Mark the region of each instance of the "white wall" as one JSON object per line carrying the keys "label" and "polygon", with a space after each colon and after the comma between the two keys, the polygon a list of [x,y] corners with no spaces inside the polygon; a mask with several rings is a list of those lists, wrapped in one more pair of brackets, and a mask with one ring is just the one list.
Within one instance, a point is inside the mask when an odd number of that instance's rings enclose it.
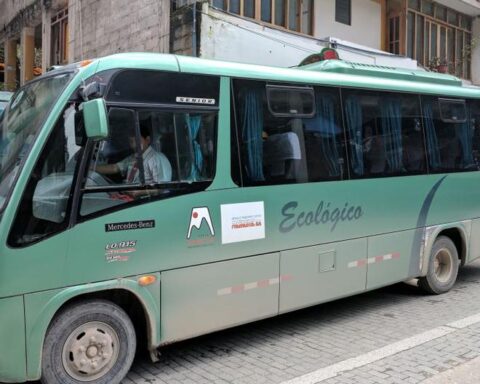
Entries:
{"label": "white wall", "polygon": [[314,28],[315,26],[314,37],[321,38],[331,36],[376,49],[381,49],[381,7],[379,3],[368,0],[352,0],[351,21],[351,25],[342,24],[335,21],[335,0],[316,0],[315,5],[314,13],[315,19]]}
{"label": "white wall", "polygon": [[[284,67],[296,66],[305,58],[311,54],[320,52],[328,44],[315,38],[283,31],[263,25],[210,8],[204,3],[201,19],[200,57],[204,58],[265,65]],[[338,39],[330,39],[339,43],[338,50],[341,59],[360,63],[393,66],[413,69],[417,68],[416,61],[391,55],[365,46]],[[380,28],[375,34],[380,36]],[[352,40],[354,36],[351,36],[345,40]],[[364,0],[354,0],[354,2]]]}

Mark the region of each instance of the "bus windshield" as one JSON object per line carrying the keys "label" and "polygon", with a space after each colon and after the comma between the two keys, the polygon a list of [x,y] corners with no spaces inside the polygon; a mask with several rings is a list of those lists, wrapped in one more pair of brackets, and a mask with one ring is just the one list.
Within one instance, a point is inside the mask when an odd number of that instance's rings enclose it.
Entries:
{"label": "bus windshield", "polygon": [[18,90],[13,97],[0,122],[0,213],[3,212],[8,195],[13,186],[20,169],[44,121],[55,102],[74,74],[70,72],[47,77],[41,80],[33,82]]}

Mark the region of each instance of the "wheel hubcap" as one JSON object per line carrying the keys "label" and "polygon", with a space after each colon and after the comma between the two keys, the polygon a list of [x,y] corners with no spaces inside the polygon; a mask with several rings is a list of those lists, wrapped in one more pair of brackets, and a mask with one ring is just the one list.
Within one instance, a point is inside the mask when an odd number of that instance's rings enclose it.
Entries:
{"label": "wheel hubcap", "polygon": [[434,263],[434,270],[436,278],[441,282],[444,283],[448,282],[452,274],[453,270],[452,256],[447,249],[440,249],[435,256]]}
{"label": "wheel hubcap", "polygon": [[117,333],[108,325],[102,322],[90,322],[80,326],[71,333],[67,339],[64,346],[62,356],[63,365],[67,373],[75,380],[86,382],[95,380],[106,374],[113,366],[117,360],[118,356],[119,340]]}

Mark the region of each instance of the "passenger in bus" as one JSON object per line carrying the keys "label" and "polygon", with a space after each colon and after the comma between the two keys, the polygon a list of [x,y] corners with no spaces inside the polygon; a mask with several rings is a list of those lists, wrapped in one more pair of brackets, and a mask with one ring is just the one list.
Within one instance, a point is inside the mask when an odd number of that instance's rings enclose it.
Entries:
{"label": "passenger in bus", "polygon": [[[140,145],[142,153],[143,164],[145,179],[145,184],[149,185],[172,181],[172,168],[170,162],[164,154],[153,149],[151,145],[151,135],[148,126],[140,124]],[[135,152],[126,158],[114,164],[98,165],[95,167],[95,171],[104,175],[108,175],[121,174],[125,184],[136,184],[140,183],[140,174],[136,156],[136,140],[134,135],[129,138],[130,148]]]}
{"label": "passenger in bus", "polygon": [[363,146],[364,152],[367,168],[370,174],[378,174],[384,172],[386,165],[385,147],[381,135],[375,134],[374,130],[371,125],[366,125],[364,131],[364,137]]}

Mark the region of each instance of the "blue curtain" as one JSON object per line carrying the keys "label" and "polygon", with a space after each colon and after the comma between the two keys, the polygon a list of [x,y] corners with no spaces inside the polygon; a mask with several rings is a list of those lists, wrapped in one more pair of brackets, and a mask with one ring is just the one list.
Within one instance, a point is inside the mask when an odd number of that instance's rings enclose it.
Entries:
{"label": "blue curtain", "polygon": [[193,181],[197,181],[201,179],[201,171],[203,167],[203,157],[200,145],[197,140],[197,136],[200,129],[201,123],[201,116],[197,115],[195,116],[187,115],[186,121],[190,134],[192,140],[193,152],[194,157],[191,166],[190,179]]}
{"label": "blue curtain", "polygon": [[427,150],[428,154],[428,158],[430,166],[433,170],[440,168],[441,162],[438,140],[435,128],[433,117],[433,104],[432,100],[424,100],[423,106],[423,110],[425,126]]}
{"label": "blue curtain", "polygon": [[462,162],[461,166],[465,169],[474,165],[473,152],[473,132],[471,122],[471,111],[467,106],[467,118],[465,122],[460,124],[457,124],[455,128],[456,135],[459,140],[462,151]]}
{"label": "blue curtain", "polygon": [[387,163],[391,172],[399,172],[404,170],[403,164],[402,129],[401,100],[394,98],[385,98],[381,104],[381,119],[382,131],[384,139],[385,152]]}
{"label": "blue curtain", "polygon": [[364,176],[363,146],[363,140],[362,127],[363,119],[361,106],[356,96],[349,96],[345,102],[346,122],[349,135],[349,151],[353,172],[358,176]]}
{"label": "blue curtain", "polygon": [[335,105],[333,97],[326,95],[316,94],[316,100],[317,116],[315,120],[318,125],[321,132],[321,144],[325,159],[327,163],[328,171],[330,176],[338,176],[340,173],[340,163],[339,154],[337,146],[337,133],[338,129],[335,117]]}
{"label": "blue curtain", "polygon": [[241,106],[242,138],[246,148],[247,157],[246,162],[248,178],[252,181],[264,181],[263,164],[263,141],[262,137],[263,127],[263,117],[262,90],[252,89],[243,91],[241,98],[243,102]]}

